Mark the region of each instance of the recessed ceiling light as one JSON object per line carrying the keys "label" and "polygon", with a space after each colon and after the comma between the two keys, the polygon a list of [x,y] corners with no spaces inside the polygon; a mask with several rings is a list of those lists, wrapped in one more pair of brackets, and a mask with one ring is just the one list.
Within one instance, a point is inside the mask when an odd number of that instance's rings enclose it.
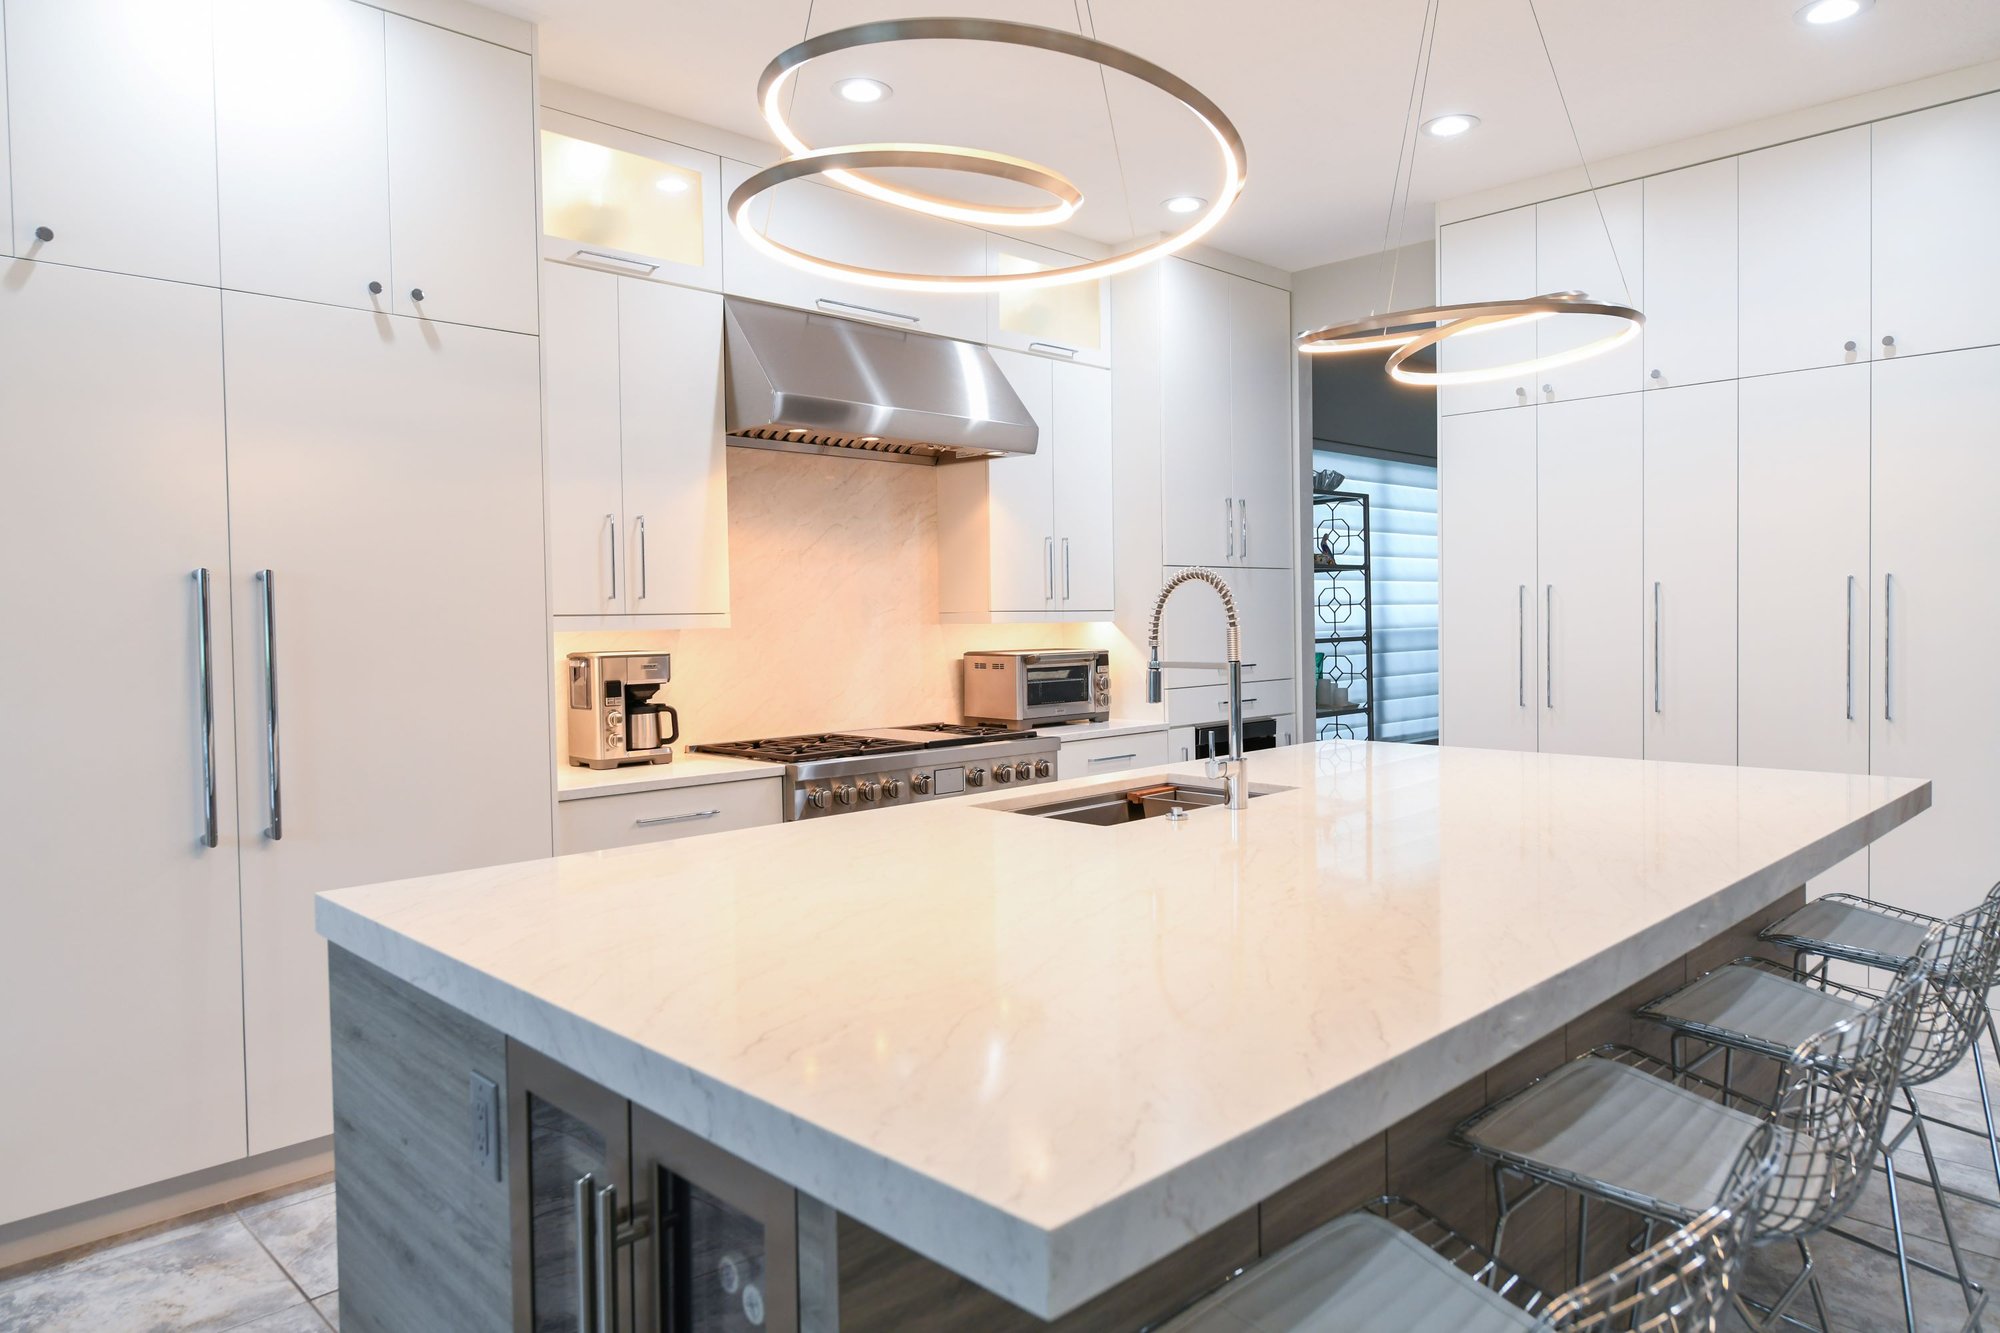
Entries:
{"label": "recessed ceiling light", "polygon": [[859,104],[869,104],[879,102],[889,97],[893,91],[890,86],[878,80],[862,77],[851,77],[837,81],[834,85],[834,91],[844,100]]}
{"label": "recessed ceiling light", "polygon": [[1190,214],[1198,211],[1207,205],[1207,200],[1198,196],[1182,195],[1164,200],[1163,205],[1169,212],[1177,214]]}
{"label": "recessed ceiling light", "polygon": [[1470,114],[1458,113],[1450,113],[1435,117],[1425,122],[1422,127],[1425,133],[1433,137],[1444,138],[1457,137],[1471,130],[1479,124],[1479,118]]}
{"label": "recessed ceiling light", "polygon": [[1805,0],[1795,9],[1795,17],[1802,23],[1815,26],[1837,23],[1853,17],[1872,6],[1874,0]]}

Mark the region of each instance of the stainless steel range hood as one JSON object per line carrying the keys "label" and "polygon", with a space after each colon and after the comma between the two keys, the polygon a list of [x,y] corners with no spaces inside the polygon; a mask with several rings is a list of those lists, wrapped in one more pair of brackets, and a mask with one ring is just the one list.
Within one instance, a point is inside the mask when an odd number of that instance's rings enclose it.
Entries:
{"label": "stainless steel range hood", "polygon": [[731,298],[725,304],[727,364],[727,432],[733,445],[927,464],[961,459],[1034,453],[1039,428],[987,349],[971,343],[819,313]]}

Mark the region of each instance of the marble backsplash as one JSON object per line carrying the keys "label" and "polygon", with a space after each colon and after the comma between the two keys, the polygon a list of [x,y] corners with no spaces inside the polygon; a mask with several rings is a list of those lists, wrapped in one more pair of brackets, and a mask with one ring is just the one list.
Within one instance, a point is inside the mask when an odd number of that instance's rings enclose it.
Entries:
{"label": "marble backsplash", "polygon": [[[973,626],[939,624],[938,509],[933,468],[733,448],[728,453],[731,625],[730,629],[554,634],[557,689],[565,676],[559,665],[567,653],[587,649],[654,649],[673,654],[673,681],[662,697],[680,711],[683,749],[688,743],[960,718],[960,655],[978,648],[1089,646],[1136,652],[1110,623]],[[1121,715],[1145,714],[1142,700],[1137,710],[1113,704]],[[558,734],[564,700],[558,694]]]}

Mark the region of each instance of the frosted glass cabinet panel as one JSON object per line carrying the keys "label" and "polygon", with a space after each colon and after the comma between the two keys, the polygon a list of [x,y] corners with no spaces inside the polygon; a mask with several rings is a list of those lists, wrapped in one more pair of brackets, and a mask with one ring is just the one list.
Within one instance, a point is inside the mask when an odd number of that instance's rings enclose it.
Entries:
{"label": "frosted glass cabinet panel", "polygon": [[549,259],[597,267],[632,276],[718,290],[721,285],[721,183],[719,158],[671,143],[544,108],[541,135],[543,257]]}
{"label": "frosted glass cabinet panel", "polygon": [[[1111,326],[1109,283],[1100,281],[994,292],[988,297],[988,343],[1084,364],[1109,365]],[[1075,256],[1009,239],[990,237],[987,244],[990,273],[1026,273],[1084,262]]]}

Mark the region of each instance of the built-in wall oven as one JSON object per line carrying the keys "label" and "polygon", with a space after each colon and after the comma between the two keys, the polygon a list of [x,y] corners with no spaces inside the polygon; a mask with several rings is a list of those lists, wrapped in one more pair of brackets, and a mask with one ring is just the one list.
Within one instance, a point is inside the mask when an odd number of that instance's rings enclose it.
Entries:
{"label": "built-in wall oven", "polygon": [[967,722],[1024,727],[1079,721],[1107,721],[1110,716],[1109,653],[1099,650],[971,651],[963,657],[964,713]]}
{"label": "built-in wall oven", "polygon": [[[1202,759],[1226,755],[1230,749],[1227,723],[1219,723],[1195,728],[1193,758]],[[1277,720],[1272,718],[1257,720],[1245,720],[1242,728],[1245,752],[1277,748]]]}

